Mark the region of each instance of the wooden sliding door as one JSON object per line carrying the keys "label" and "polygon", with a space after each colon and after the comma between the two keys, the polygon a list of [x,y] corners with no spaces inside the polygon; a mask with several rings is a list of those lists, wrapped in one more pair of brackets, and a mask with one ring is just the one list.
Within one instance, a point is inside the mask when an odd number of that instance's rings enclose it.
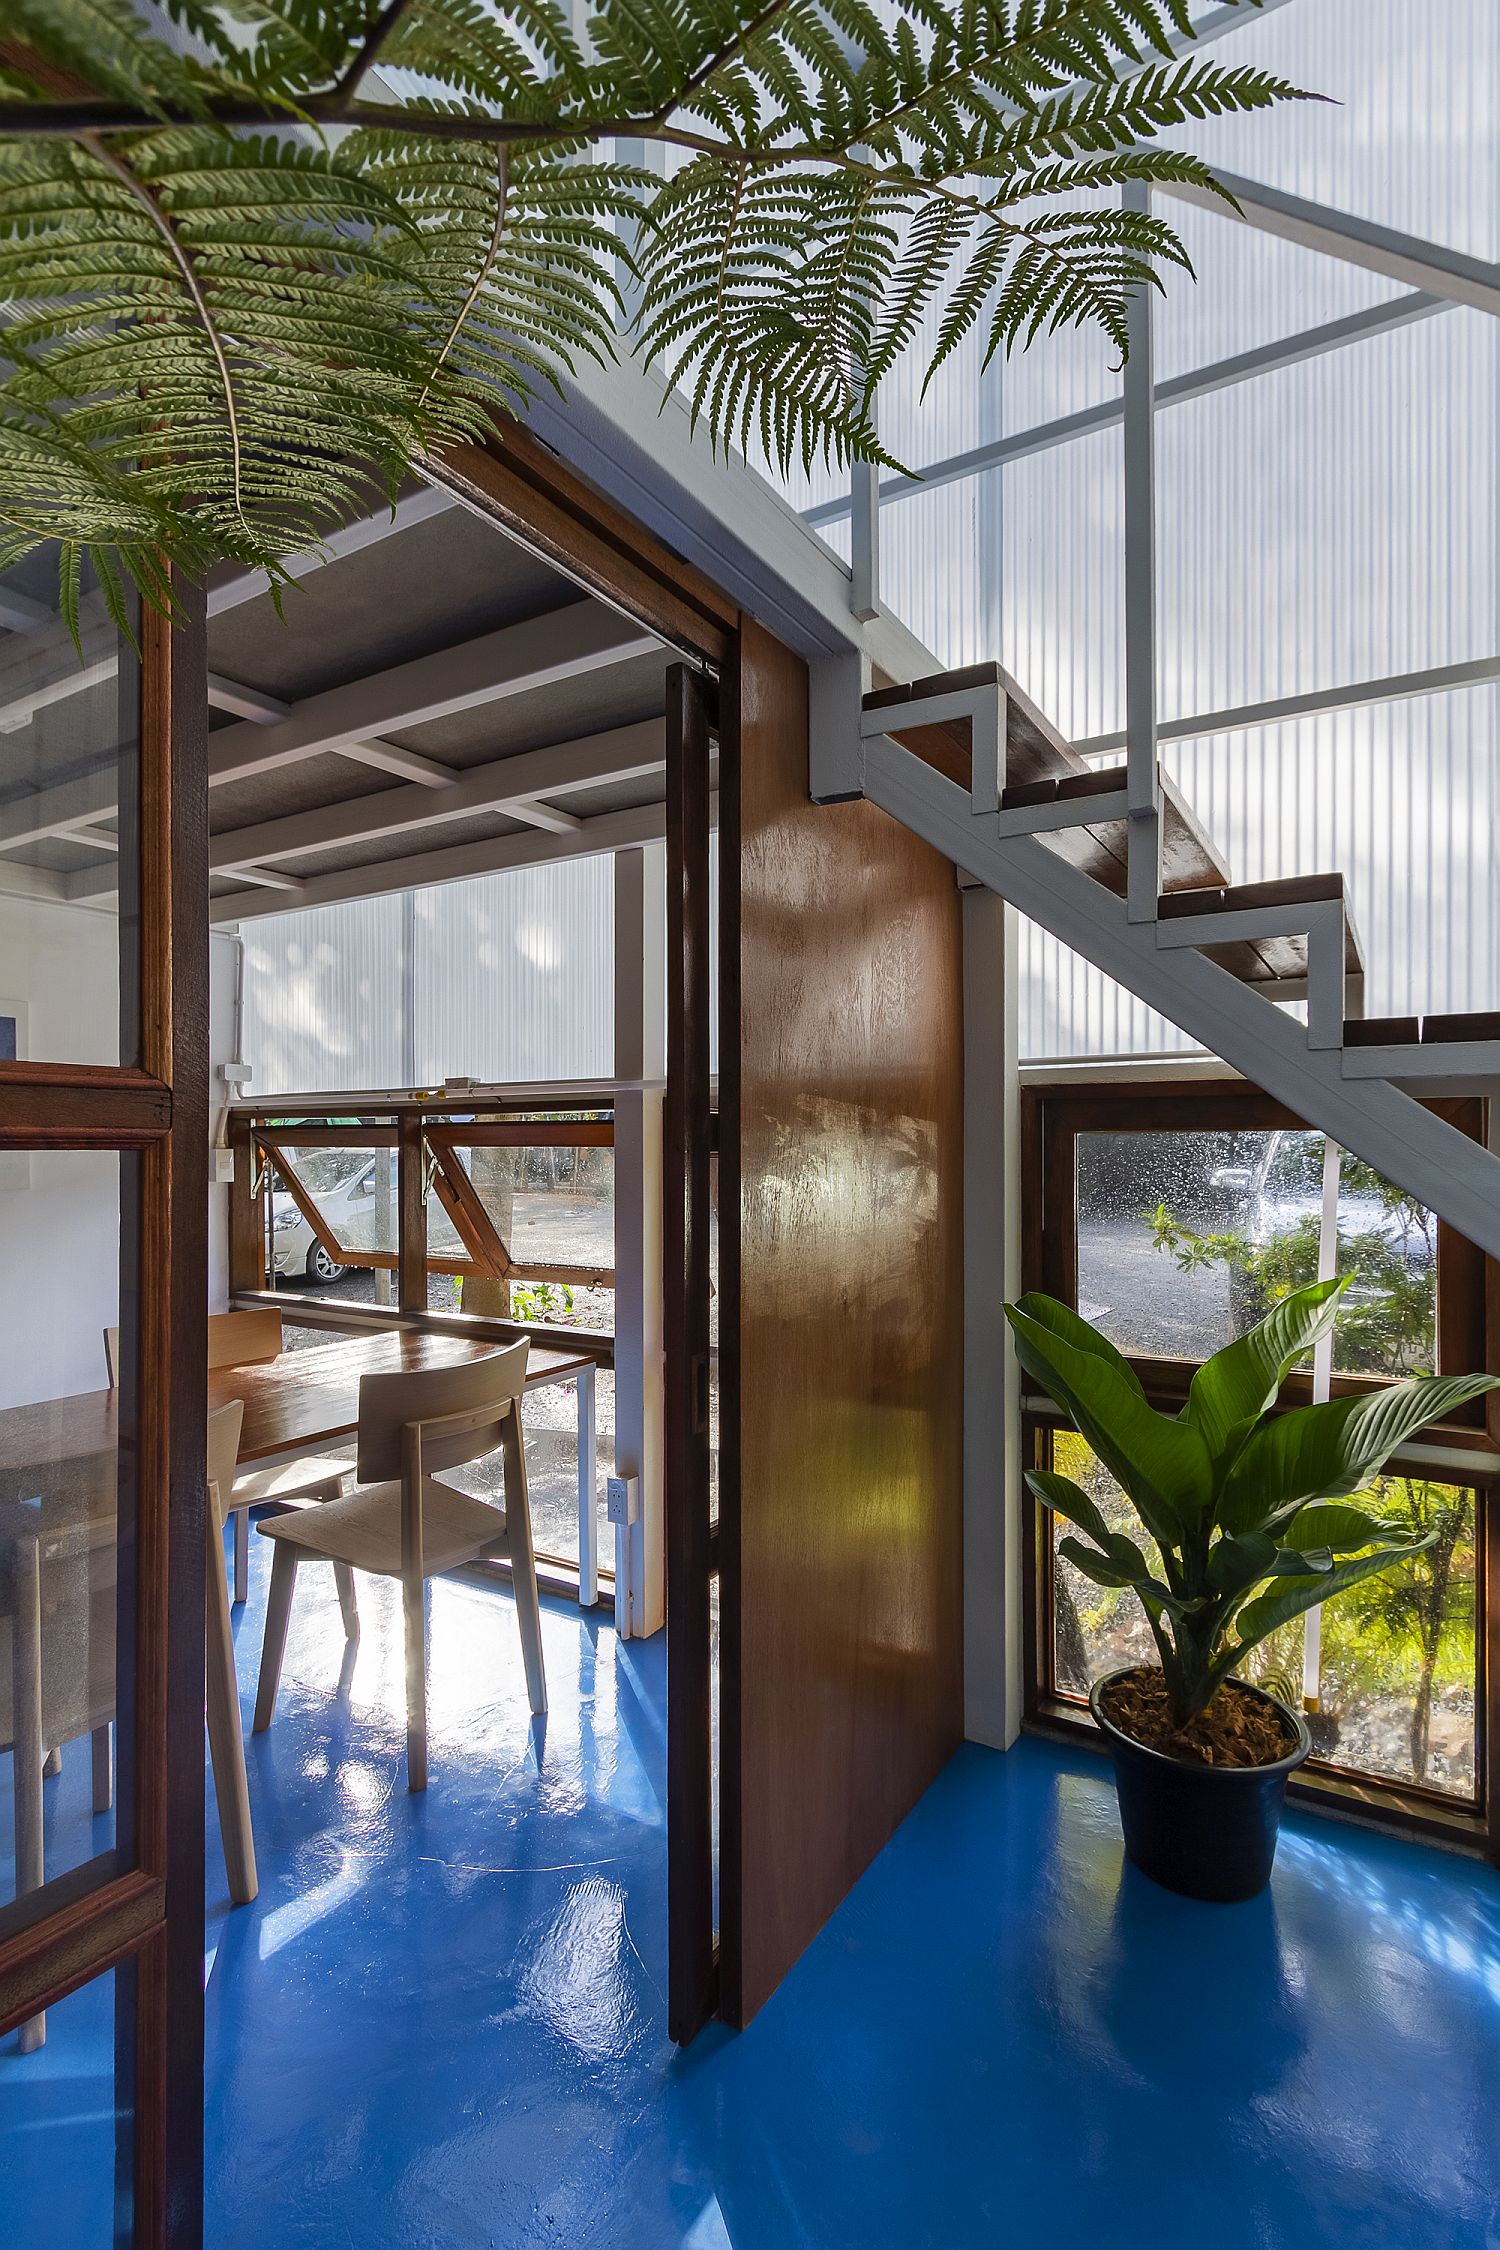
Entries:
{"label": "wooden sliding door", "polygon": [[742,2024],[760,2007],[956,1747],[962,1735],[962,1057],[960,900],[952,867],[877,810],[861,803],[819,808],[809,802],[807,676],[801,661],[747,620],[738,669],[726,686],[721,772],[720,1330],[722,1673],[721,2013]]}
{"label": "wooden sliding door", "polygon": [[664,1124],[666,1179],[663,1220],[665,1275],[665,1482],[668,1637],[668,1818],[669,2028],[672,2039],[686,2043],[702,2026],[716,2006],[711,1613],[714,1567],[710,1418],[711,1376],[710,1170],[712,1121],[710,1063],[711,955],[714,939],[710,892],[710,756],[715,693],[702,674],[680,664],[668,671],[666,712],[668,1069]]}
{"label": "wooden sliding door", "polygon": [[[182,594],[198,621],[173,632],[154,614],[139,620],[139,652],[113,628],[100,590],[84,583],[75,650],[65,621],[48,613],[56,558],[39,555],[6,577],[28,624],[0,644],[0,696],[7,722],[0,764],[0,1755],[0,2074],[0,2238],[97,2250],[114,2243],[190,2248],[201,2240],[203,1903],[203,1628],[207,1165],[206,679],[199,596]],[[86,910],[68,898],[72,872],[117,864],[118,908]],[[104,1329],[119,1330],[113,1383],[106,1370]]]}

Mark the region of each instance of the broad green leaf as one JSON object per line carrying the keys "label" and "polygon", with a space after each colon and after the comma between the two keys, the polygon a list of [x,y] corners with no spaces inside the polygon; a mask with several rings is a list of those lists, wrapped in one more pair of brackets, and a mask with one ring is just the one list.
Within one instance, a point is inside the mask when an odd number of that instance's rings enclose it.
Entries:
{"label": "broad green leaf", "polygon": [[1328,1549],[1346,1555],[1374,1545],[1401,1544],[1409,1537],[1400,1527],[1372,1516],[1362,1510],[1336,1503],[1313,1504],[1302,1508],[1280,1535],[1289,1549]]}
{"label": "broad green leaf", "polygon": [[1147,1531],[1163,1549],[1180,1546],[1185,1526],[1195,1523],[1212,1500],[1212,1470],[1201,1436],[1193,1426],[1157,1413],[1145,1400],[1136,1381],[1123,1377],[1109,1356],[1077,1346],[1054,1325],[1045,1325],[1017,1306],[1005,1307],[1015,1337],[1018,1356],[1027,1373],[1063,1406],[1086,1441],[1130,1497]]}
{"label": "broad green leaf", "polygon": [[1140,1379],[1131,1363],[1100,1330],[1064,1303],[1041,1292],[1031,1291],[1020,1298],[1016,1309],[1029,1320],[1078,1350],[1095,1355],[1111,1367],[1140,1395],[1144,1395]]}
{"label": "broad green leaf", "polygon": [[1229,1668],[1280,1626],[1364,1580],[1392,1567],[1395,1562],[1422,1551],[1433,1542],[1431,1536],[1411,1542],[1402,1549],[1391,1548],[1340,1563],[1330,1572],[1307,1576],[1285,1576],[1273,1580],[1263,1593],[1240,1610],[1235,1620],[1236,1647],[1226,1654]]}
{"label": "broad green leaf", "polygon": [[1261,1581],[1286,1571],[1325,1572],[1334,1566],[1331,1551],[1299,1551],[1278,1545],[1276,1541],[1256,1531],[1219,1539],[1210,1550],[1206,1570],[1208,1584],[1217,1595],[1244,1593]]}
{"label": "broad green leaf", "polygon": [[1359,1490],[1409,1436],[1500,1383],[1500,1377],[1476,1375],[1459,1377],[1415,1377],[1383,1389],[1293,1410],[1263,1423],[1245,1443],[1229,1471],[1218,1504],[1219,1521],[1226,1531],[1259,1529],[1298,1500],[1339,1499]]}
{"label": "broad green leaf", "polygon": [[1089,1495],[1071,1479],[1051,1470],[1027,1471],[1025,1480],[1030,1491],[1046,1508],[1085,1531],[1097,1544],[1104,1546],[1110,1534],[1101,1511]]}
{"label": "broad green leaf", "polygon": [[1332,1330],[1346,1282],[1330,1279],[1292,1293],[1244,1336],[1212,1356],[1196,1371],[1182,1415],[1201,1431],[1217,1476],[1231,1463],[1258,1417],[1274,1402],[1287,1375],[1324,1334]]}
{"label": "broad green leaf", "polygon": [[1134,1590],[1150,1608],[1181,1614],[1181,1608],[1168,1589],[1152,1576],[1145,1556],[1135,1544],[1122,1534],[1109,1534],[1107,1551],[1101,1552],[1070,1535],[1059,1543],[1058,1553],[1096,1583],[1113,1588]]}

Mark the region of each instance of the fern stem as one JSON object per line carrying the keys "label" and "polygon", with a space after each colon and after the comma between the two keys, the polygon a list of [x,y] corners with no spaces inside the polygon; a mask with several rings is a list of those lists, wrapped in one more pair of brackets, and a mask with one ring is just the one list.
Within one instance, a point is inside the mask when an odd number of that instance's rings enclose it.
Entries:
{"label": "fern stem", "polygon": [[496,157],[497,191],[495,211],[489,244],[478,271],[434,363],[417,404],[416,413],[420,416],[435,381],[457,341],[497,261],[508,216],[509,192],[509,154],[503,146]]}
{"label": "fern stem", "polygon": [[768,4],[729,41],[712,53],[692,72],[674,97],[657,112],[655,122],[662,125],[715,73],[740,55],[793,4],[793,0],[768,0]]}
{"label": "fern stem", "polygon": [[366,73],[377,61],[387,39],[397,27],[411,4],[411,0],[387,0],[387,4],[380,10],[357,51],[334,87],[334,99],[348,100],[352,98]]}
{"label": "fern stem", "polygon": [[225,349],[215,321],[193,266],[171,223],[143,180],[90,133],[79,135],[80,144],[123,185],[144,210],[168,248],[191,297],[216,362],[225,401],[232,451],[234,513],[248,532],[243,506],[241,441],[236,398]]}

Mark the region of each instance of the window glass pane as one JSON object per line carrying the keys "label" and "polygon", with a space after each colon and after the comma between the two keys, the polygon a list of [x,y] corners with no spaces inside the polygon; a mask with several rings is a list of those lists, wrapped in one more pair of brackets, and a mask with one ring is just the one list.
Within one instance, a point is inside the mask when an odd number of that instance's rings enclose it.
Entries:
{"label": "window glass pane", "polygon": [[1398,1377],[1435,1370],[1437,1223],[1435,1215],[1389,1183],[1371,1167],[1345,1152],[1340,1159],[1337,1273],[1349,1280],[1334,1338],[1334,1370]]}
{"label": "window glass pane", "polygon": [[[583,1327],[610,1333],[614,1324],[614,1149],[541,1140],[531,1146],[459,1146],[451,1154],[513,1264],[504,1281],[475,1271],[461,1212],[452,1208],[438,1180],[428,1202],[428,1250],[431,1261],[460,1264],[464,1270],[443,1293],[450,1307],[537,1324]],[[445,1277],[433,1274],[430,1303]]]}
{"label": "window glass pane", "polygon": [[[1315,1757],[1360,1772],[1472,1799],[1476,1788],[1475,1508],[1473,1491],[1407,1475],[1386,1475],[1350,1502],[1376,1516],[1436,1536],[1430,1549],[1338,1597],[1321,1612],[1321,1707],[1311,1718]],[[1069,1528],[1053,1521],[1053,1683],[1065,1694],[1085,1695],[1095,1679],[1123,1664],[1156,1662],[1156,1649],[1134,1592],[1100,1588],[1060,1556],[1058,1549]],[[1051,1464],[1093,1497],[1111,1529],[1125,1531],[1157,1558],[1123,1492],[1078,1435],[1061,1429],[1051,1435]],[[1297,1619],[1259,1646],[1250,1659],[1247,1673],[1296,1706],[1301,1698],[1305,1620]]]}
{"label": "window glass pane", "polygon": [[1079,1134],[1077,1141],[1077,1308],[1125,1352],[1201,1360],[1247,1331],[1287,1288],[1316,1277],[1323,1154],[1322,1136],[1309,1132],[1188,1131]]}
{"label": "window glass pane", "polygon": [[125,836],[127,871],[134,837],[138,686],[135,659],[112,625],[93,580],[85,574],[80,615],[81,658],[57,610],[57,549],[47,546],[0,576],[0,871],[16,870],[18,879],[0,886],[0,1064],[13,1060],[115,1065],[139,1061],[134,944],[122,951],[121,932],[134,930],[134,880],[128,873],[124,919],[117,908]]}
{"label": "window glass pane", "polygon": [[[276,1284],[305,1280],[325,1284],[341,1279],[345,1270],[364,1273],[367,1286],[355,1293],[369,1300],[375,1294],[368,1284],[370,1273],[394,1268],[398,1241],[397,1161],[395,1151],[352,1146],[324,1148],[282,1147],[271,1195],[271,1256]],[[305,1206],[315,1209],[327,1239],[322,1239]],[[291,1190],[288,1173],[301,1191],[301,1201]]]}
{"label": "window glass pane", "polygon": [[116,2008],[128,2005],[126,1980],[110,1970],[50,2008],[30,2036],[13,2031],[0,2041],[0,2218],[7,2244],[75,2250],[108,2250],[118,2239],[115,2228],[116,2160],[120,2126],[130,2121],[117,2113],[116,2058]]}
{"label": "window glass pane", "polygon": [[135,1457],[134,1239],[138,1158],[96,1152],[0,1151],[0,1748],[9,1752],[0,1797],[0,1933],[34,1917],[45,1901],[42,1884],[89,1863],[102,1882],[112,1873],[114,1845],[130,1846],[128,1817],[116,1818],[112,1738],[128,1739],[128,1683],[116,1670],[131,1590],[120,1567],[135,1542],[119,1534],[134,1505],[130,1466]]}
{"label": "window glass pane", "polygon": [[1316,1753],[1339,1764],[1469,1798],[1476,1789],[1475,1495],[1471,1490],[1412,1475],[1385,1475],[1350,1503],[1436,1538],[1430,1549],[1347,1592],[1322,1612],[1321,1712],[1312,1720]]}
{"label": "window glass pane", "polygon": [[[1056,1551],[1070,1528],[1053,1518],[1054,1583],[1054,1682],[1062,1692],[1086,1695],[1094,1680],[1121,1665],[1156,1662],[1156,1648],[1139,1601],[1131,1590],[1098,1587]],[[1081,1486],[1097,1503],[1109,1528],[1135,1537],[1156,1563],[1157,1551],[1140,1530],[1138,1519],[1117,1483],[1078,1434],[1060,1429],[1051,1435],[1051,1467]]]}

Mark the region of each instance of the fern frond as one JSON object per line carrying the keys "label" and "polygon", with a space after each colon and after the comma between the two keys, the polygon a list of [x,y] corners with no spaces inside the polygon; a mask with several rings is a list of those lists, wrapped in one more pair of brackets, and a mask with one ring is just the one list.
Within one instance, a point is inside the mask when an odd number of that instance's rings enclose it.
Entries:
{"label": "fern frond", "polygon": [[[619,349],[626,279],[635,306],[633,348],[677,387],[717,442],[758,448],[776,463],[884,459],[872,401],[901,358],[925,348],[927,382],[970,337],[990,356],[1069,323],[1097,325],[1124,354],[1130,296],[1189,263],[1166,221],[1111,200],[1127,184],[1216,186],[1209,167],[1160,139],[1171,128],[1298,98],[1273,74],[1200,59],[1186,0],[599,0],[581,33],[561,0],[8,0],[0,162],[0,566],[51,539],[74,607],[83,559],[91,557],[102,602],[122,604],[126,585],[165,601],[164,554],[190,575],[226,558],[270,571],[411,467]],[[637,159],[641,142],[666,153],[666,178]],[[59,73],[79,88],[74,105],[55,95]]]}

